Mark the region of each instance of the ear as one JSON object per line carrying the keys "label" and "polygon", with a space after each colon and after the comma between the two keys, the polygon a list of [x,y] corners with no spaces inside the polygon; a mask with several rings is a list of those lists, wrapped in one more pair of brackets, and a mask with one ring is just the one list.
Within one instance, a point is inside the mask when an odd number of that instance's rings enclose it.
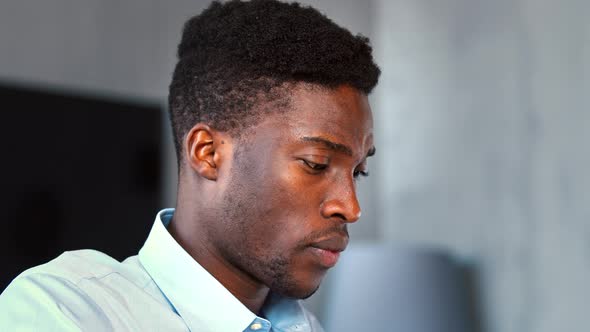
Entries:
{"label": "ear", "polygon": [[206,179],[214,181],[217,180],[218,172],[219,169],[216,161],[219,160],[218,144],[215,131],[205,124],[199,123],[192,128],[186,136],[185,145],[185,157],[189,166],[197,173]]}

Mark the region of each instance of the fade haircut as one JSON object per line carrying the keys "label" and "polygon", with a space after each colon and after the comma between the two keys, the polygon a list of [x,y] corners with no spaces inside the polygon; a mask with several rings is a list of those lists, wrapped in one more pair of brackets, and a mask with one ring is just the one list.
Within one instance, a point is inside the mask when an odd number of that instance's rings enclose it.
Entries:
{"label": "fade haircut", "polygon": [[367,38],[360,35],[354,36],[347,30],[337,25],[315,9],[295,3],[285,3],[273,0],[255,0],[244,2],[235,0],[223,3],[215,1],[201,13],[186,22],[178,49],[178,62],[175,68],[169,92],[169,108],[179,169],[181,164],[184,137],[195,124],[203,122],[215,129],[237,136],[268,112],[284,110],[289,103],[288,91],[295,83],[304,82],[331,89],[343,85],[349,85],[368,95],[377,83],[380,71],[373,60],[371,47]]}

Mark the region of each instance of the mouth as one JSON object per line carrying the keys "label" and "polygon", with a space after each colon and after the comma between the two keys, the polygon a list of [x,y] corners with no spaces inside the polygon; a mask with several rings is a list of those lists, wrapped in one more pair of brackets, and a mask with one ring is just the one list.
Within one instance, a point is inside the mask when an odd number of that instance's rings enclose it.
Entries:
{"label": "mouth", "polygon": [[340,253],[346,249],[348,242],[348,237],[344,236],[333,236],[315,242],[310,245],[310,249],[318,261],[320,265],[326,268],[330,268],[336,265],[340,255]]}

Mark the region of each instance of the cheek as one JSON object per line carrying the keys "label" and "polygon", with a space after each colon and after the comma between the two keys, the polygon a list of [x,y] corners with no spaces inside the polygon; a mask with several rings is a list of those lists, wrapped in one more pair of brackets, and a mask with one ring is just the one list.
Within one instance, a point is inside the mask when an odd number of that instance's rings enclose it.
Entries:
{"label": "cheek", "polygon": [[314,226],[320,218],[321,191],[317,189],[322,178],[320,176],[307,174],[298,163],[293,162],[280,173],[280,191],[277,195],[282,200],[285,207],[284,215],[286,225],[293,236],[300,240],[308,235],[314,230]]}
{"label": "cheek", "polygon": [[257,158],[245,158],[236,163],[236,169],[234,174],[240,174],[240,178],[235,178],[229,189],[228,196],[240,197],[240,205],[232,214],[243,226],[243,240],[256,243],[257,251],[268,250],[290,250],[300,244],[302,240],[312,232],[315,224],[320,218],[320,210],[321,198],[318,181],[322,178],[306,173],[296,161],[286,158],[277,158],[278,153],[269,153],[265,155],[257,155]]}
{"label": "cheek", "polygon": [[267,170],[265,180],[258,183],[256,197],[261,198],[255,201],[259,224],[257,228],[266,238],[268,242],[281,247],[294,247],[311,232],[313,221],[319,217],[319,200],[310,189],[310,184],[306,181],[309,176],[301,174],[302,170],[295,162],[287,165],[277,165]]}

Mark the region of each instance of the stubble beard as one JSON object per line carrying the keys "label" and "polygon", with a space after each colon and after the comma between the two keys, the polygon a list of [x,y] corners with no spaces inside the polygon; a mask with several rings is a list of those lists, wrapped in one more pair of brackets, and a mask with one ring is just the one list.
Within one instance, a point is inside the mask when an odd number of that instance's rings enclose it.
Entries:
{"label": "stubble beard", "polygon": [[252,242],[253,237],[248,233],[247,226],[247,219],[240,219],[238,232],[239,236],[237,240],[226,244],[222,250],[226,255],[228,262],[234,266],[254,280],[268,287],[272,293],[287,297],[301,299],[306,299],[312,295],[317,291],[318,287],[312,290],[304,289],[298,282],[293,274],[292,259],[293,253],[286,253],[270,252],[268,248],[264,248]]}
{"label": "stubble beard", "polygon": [[[258,202],[256,189],[260,185],[254,181],[256,172],[253,168],[253,163],[242,157],[248,154],[248,149],[245,147],[235,152],[233,170],[235,174],[242,174],[242,177],[233,177],[228,184],[221,206],[220,216],[224,225],[223,230],[224,234],[219,234],[218,239],[224,240],[219,244],[228,262],[249,276],[254,280],[268,287],[272,293],[292,298],[304,299],[309,297],[315,293],[319,286],[312,290],[304,289],[295,278],[292,264],[296,255],[302,253],[304,247],[296,247],[287,252],[277,252],[265,246],[266,243],[271,243],[276,239],[264,238],[264,235],[256,234],[256,223],[264,222],[264,217],[271,214],[270,206],[261,207]],[[280,225],[269,223],[266,227],[280,227]],[[281,230],[275,229],[275,233]]]}
{"label": "stubble beard", "polygon": [[[301,254],[304,248],[298,246],[288,252],[276,252],[264,245],[275,240],[262,238],[252,230],[251,224],[261,222],[261,216],[265,213],[257,213],[251,209],[252,205],[245,199],[240,199],[233,195],[225,198],[222,222],[226,224],[223,228],[226,236],[218,237],[224,240],[217,244],[227,261],[254,280],[268,287],[272,293],[292,298],[303,299],[308,298],[316,292],[318,287],[312,290],[304,289],[298,282],[293,274],[293,256]],[[235,193],[239,191],[236,184],[232,184],[229,192]],[[267,227],[276,227],[279,225],[268,225]]]}

